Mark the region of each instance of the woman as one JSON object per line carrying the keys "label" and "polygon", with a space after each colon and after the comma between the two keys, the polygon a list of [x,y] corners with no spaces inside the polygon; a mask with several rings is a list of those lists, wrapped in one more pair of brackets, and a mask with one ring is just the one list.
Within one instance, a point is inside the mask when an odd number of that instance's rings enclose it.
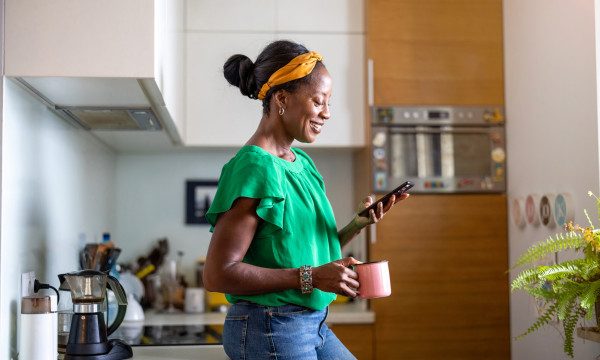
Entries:
{"label": "woman", "polygon": [[[204,283],[208,291],[224,292],[232,305],[227,315],[223,332],[223,343],[227,355],[233,359],[355,359],[325,324],[328,306],[338,295],[357,297],[358,275],[348,267],[359,262],[352,257],[341,259],[341,248],[359,234],[364,227],[380,220],[397,199],[393,198],[385,205],[370,211],[369,218],[357,216],[338,232],[331,207],[326,197],[323,181],[313,162],[303,151],[291,147],[294,140],[306,143],[313,143],[330,117],[329,104],[332,87],[331,78],[318,53],[308,51],[304,46],[287,41],[276,41],[265,48],[254,63],[244,55],[232,55],[224,65],[224,75],[229,83],[240,88],[242,94],[251,98],[262,100],[263,112],[258,128],[245,145],[223,168],[216,196],[206,216],[212,226],[213,233],[205,264]],[[369,197],[360,204],[360,211],[370,205],[373,201]]]}

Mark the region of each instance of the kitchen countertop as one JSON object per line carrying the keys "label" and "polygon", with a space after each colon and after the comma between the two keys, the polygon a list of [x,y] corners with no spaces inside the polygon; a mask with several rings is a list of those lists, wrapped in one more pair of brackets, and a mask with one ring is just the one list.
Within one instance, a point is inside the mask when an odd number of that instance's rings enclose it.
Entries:
{"label": "kitchen countertop", "polygon": [[182,346],[149,346],[133,347],[134,360],[195,360],[199,359],[208,360],[228,360],[222,345],[212,345],[186,346],[180,345]]}
{"label": "kitchen countertop", "polygon": [[[145,319],[143,324],[147,326],[158,325],[223,325],[226,313],[211,312],[207,313],[183,313],[185,312],[169,313],[159,312],[155,310],[150,310],[145,312]],[[362,300],[339,304],[331,304],[330,311],[327,320],[327,324],[363,324],[374,323],[375,319],[375,313],[367,309],[366,302]]]}
{"label": "kitchen countertop", "polygon": [[[226,360],[228,359],[221,345],[209,344],[203,345],[173,345],[151,346],[134,346],[132,347],[135,360],[162,360],[166,359],[179,360],[194,360],[198,359],[213,360]],[[181,325],[223,325],[225,318],[225,313],[209,312],[211,313],[186,313],[182,312],[172,313],[165,313],[154,310],[145,311],[145,319],[142,326]],[[331,305],[329,314],[326,322],[331,325],[336,324],[362,324],[373,323],[375,319],[375,315],[372,311],[368,310],[366,301],[359,300],[352,302]]]}

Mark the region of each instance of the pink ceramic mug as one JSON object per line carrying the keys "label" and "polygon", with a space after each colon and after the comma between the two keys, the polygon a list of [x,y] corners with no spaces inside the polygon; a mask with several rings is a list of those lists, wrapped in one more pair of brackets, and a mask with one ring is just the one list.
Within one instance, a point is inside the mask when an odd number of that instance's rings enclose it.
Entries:
{"label": "pink ceramic mug", "polygon": [[369,262],[353,265],[355,271],[358,275],[359,288],[358,289],[359,294],[358,297],[362,299],[366,299],[384,297],[391,295],[391,289],[389,269],[387,260],[383,260],[383,261]]}

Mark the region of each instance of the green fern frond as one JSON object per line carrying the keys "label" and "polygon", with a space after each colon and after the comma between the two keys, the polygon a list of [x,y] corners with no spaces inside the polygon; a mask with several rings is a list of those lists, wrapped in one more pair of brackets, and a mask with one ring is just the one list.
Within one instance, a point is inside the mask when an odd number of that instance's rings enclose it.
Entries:
{"label": "green fern frond", "polygon": [[543,314],[523,333],[514,339],[520,339],[538,329],[546,325],[550,322],[557,312],[558,308],[558,304],[556,302],[551,304]]}
{"label": "green fern frond", "polygon": [[586,283],[583,290],[581,295],[580,302],[581,306],[587,310],[591,309],[597,300],[600,293],[600,280],[593,281],[595,282]]}
{"label": "green fern frond", "polygon": [[[584,209],[584,212],[587,219],[590,225],[591,229],[595,229],[594,228],[593,222],[590,219],[590,218],[586,209]],[[600,209],[600,202],[598,203],[599,207],[599,211]]]}
{"label": "green fern frond", "polygon": [[545,289],[544,287],[534,286],[524,286],[526,287],[522,288],[535,298],[538,299],[544,299],[547,301],[553,300],[557,299],[557,295],[555,292],[550,289]]}
{"label": "green fern frond", "polygon": [[543,241],[529,247],[519,258],[516,263],[511,269],[533,263],[552,253],[568,249],[577,249],[587,244],[580,234],[573,231],[563,234],[556,234],[555,238],[549,237],[545,242]]}
{"label": "green fern frond", "polygon": [[577,322],[577,318],[573,314],[569,314],[569,316],[563,321],[564,335],[564,341],[563,348],[564,352],[568,354],[572,358],[574,358],[574,338],[573,333],[575,326]]}
{"label": "green fern frond", "polygon": [[589,259],[577,259],[568,261],[538,269],[540,270],[540,276],[548,280],[553,281],[568,278],[574,278],[579,277],[587,280],[592,276],[598,273],[598,266],[595,260]]}
{"label": "green fern frond", "polygon": [[580,295],[576,292],[572,293],[569,292],[564,294],[563,296],[559,296],[557,300],[558,306],[558,318],[561,320],[566,321],[569,315],[572,311],[575,306],[576,298]]}
{"label": "green fern frond", "polygon": [[600,268],[598,264],[598,260],[594,257],[585,257],[587,263],[586,263],[582,273],[582,278],[587,281],[591,279],[597,278],[597,276],[600,272]]}
{"label": "green fern frond", "polygon": [[[574,358],[574,334],[576,326],[580,318],[585,314],[585,310],[577,306],[572,306],[570,311],[565,318],[563,322],[564,334],[564,352],[568,354],[572,358]],[[575,305],[575,303],[571,304]]]}
{"label": "green fern frond", "polygon": [[511,291],[517,289],[521,289],[527,285],[536,284],[540,282],[539,269],[541,267],[536,267],[534,268],[526,269],[519,273],[516,278],[512,281],[511,286]]}

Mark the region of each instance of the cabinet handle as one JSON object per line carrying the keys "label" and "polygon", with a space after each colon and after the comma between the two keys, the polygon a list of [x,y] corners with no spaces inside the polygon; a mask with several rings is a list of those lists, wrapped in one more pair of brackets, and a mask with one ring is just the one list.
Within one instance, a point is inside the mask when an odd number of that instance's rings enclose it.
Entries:
{"label": "cabinet handle", "polygon": [[367,63],[368,85],[368,104],[369,106],[373,106],[374,102],[374,66],[373,61],[372,59],[368,59]]}

